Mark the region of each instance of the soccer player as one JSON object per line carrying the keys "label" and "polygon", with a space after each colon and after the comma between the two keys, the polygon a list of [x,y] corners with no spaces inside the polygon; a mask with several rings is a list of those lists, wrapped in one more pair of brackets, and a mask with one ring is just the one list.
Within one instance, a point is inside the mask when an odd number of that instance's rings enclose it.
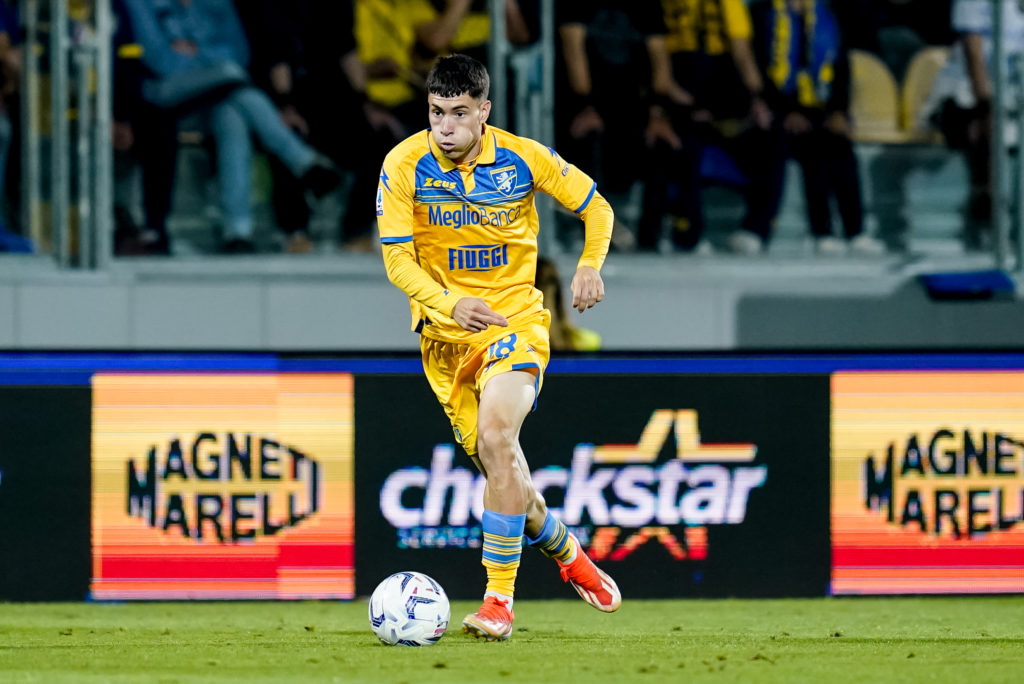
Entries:
{"label": "soccer player", "polygon": [[617,585],[586,556],[576,538],[549,511],[535,487],[518,439],[522,423],[535,406],[549,355],[549,315],[534,284],[539,224],[533,194],[541,189],[584,219],[587,240],[571,284],[573,307],[582,312],[604,299],[604,286],[599,271],[607,254],[614,213],[588,176],[539,143],[487,125],[489,76],[482,63],[459,53],[438,60],[427,77],[429,128],[399,143],[385,158],[378,187],[376,211],[388,278],[410,297],[414,331],[419,332],[424,374],[453,425],[454,435],[486,478],[482,524],[486,589],[482,606],[463,620],[464,631],[491,641],[508,639],[512,631],[514,585],[525,533],[527,540],[558,563],[564,581],[569,582],[584,600],[605,613],[616,610],[622,601]]}

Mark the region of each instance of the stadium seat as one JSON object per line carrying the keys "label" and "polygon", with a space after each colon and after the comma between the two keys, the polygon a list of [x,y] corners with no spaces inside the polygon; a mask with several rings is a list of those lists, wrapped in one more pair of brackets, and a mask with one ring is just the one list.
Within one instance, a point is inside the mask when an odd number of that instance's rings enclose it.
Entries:
{"label": "stadium seat", "polygon": [[854,139],[859,142],[893,143],[906,142],[908,137],[899,124],[899,99],[897,83],[890,70],[881,59],[870,53],[859,50],[850,50],[851,82],[851,114],[854,125]]}
{"label": "stadium seat", "polygon": [[922,49],[914,56],[909,65],[902,85],[900,119],[901,128],[916,142],[938,142],[942,139],[938,132],[931,129],[919,121],[921,107],[927,99],[932,88],[936,77],[946,62],[949,54],[949,47],[931,46]]}

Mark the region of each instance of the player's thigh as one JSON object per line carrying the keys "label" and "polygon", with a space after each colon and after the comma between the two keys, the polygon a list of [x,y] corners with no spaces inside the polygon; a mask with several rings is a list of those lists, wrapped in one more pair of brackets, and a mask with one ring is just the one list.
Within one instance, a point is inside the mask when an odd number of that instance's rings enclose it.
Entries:
{"label": "player's thigh", "polygon": [[490,343],[484,352],[477,381],[480,394],[478,426],[482,431],[485,426],[514,424],[516,431],[530,411],[534,410],[543,379],[543,373],[550,357],[549,326],[549,313],[545,310],[519,328]]}
{"label": "player's thigh", "polygon": [[517,439],[520,427],[528,414],[532,411],[537,395],[537,371],[533,369],[513,370],[496,374],[488,380],[481,393],[477,420],[478,436],[491,430],[511,431],[513,437]]}

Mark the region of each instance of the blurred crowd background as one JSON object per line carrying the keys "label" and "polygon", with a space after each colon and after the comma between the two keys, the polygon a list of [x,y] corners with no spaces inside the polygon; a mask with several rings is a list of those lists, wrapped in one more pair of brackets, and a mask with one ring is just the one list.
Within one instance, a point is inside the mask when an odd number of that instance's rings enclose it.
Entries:
{"label": "blurred crowd background", "polygon": [[[992,246],[992,9],[1000,5],[1011,81],[1019,80],[1019,58],[1024,52],[1024,1],[1001,0],[555,0],[552,37],[554,74],[553,147],[594,177],[617,211],[613,249],[662,253],[759,255],[773,250],[780,231],[799,238],[805,253],[875,258],[912,249],[915,233],[939,232],[949,250],[987,250]],[[114,150],[112,248],[117,257],[150,257],[200,253],[369,252],[378,249],[372,208],[381,160],[395,143],[426,125],[424,76],[437,56],[460,51],[490,63],[493,27],[488,0],[112,0],[112,145]],[[0,181],[3,187],[0,250],[32,252],[45,248],[24,227],[20,181],[24,3],[0,0]],[[545,24],[540,0],[503,0],[502,29],[513,54],[539,45]],[[581,225],[570,216],[555,212],[547,251],[572,251],[582,242]],[[510,60],[508,76],[508,129],[530,133],[515,106],[525,80]],[[71,1],[70,18],[89,15],[95,4]]]}

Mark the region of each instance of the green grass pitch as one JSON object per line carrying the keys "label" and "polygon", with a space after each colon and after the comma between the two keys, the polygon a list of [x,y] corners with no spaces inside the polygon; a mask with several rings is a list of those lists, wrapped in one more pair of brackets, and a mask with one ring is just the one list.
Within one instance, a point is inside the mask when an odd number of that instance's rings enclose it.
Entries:
{"label": "green grass pitch", "polygon": [[625,601],[619,613],[602,615],[580,601],[521,601],[516,604],[516,630],[507,643],[479,642],[459,632],[461,617],[479,604],[454,601],[451,629],[436,646],[425,648],[388,647],[379,643],[368,629],[366,602],[46,604],[0,604],[0,682],[356,682],[421,684],[431,682],[572,683],[741,682],[964,682],[1024,682],[1024,596],[961,598],[869,598],[788,600],[693,600]]}

